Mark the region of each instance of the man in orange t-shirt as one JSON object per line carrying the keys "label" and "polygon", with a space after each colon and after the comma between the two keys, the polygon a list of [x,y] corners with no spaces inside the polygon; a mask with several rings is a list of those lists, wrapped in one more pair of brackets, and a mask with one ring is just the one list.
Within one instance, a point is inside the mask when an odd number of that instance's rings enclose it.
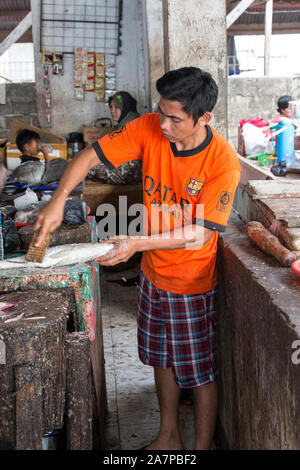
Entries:
{"label": "man in orange t-shirt", "polygon": [[73,188],[99,160],[111,169],[115,168],[132,159],[143,159],[144,231],[140,236],[117,237],[112,240],[116,245],[115,254],[109,259],[98,259],[104,265],[113,265],[127,260],[137,251],[143,251],[138,308],[138,340],[139,356],[142,362],[153,367],[161,411],[161,426],[159,435],[146,449],[179,450],[183,448],[178,425],[178,408],[180,389],[193,389],[195,409],[195,449],[209,449],[214,433],[217,410],[215,319],[217,278],[216,259],[218,232],[224,231],[231,211],[234,195],[240,176],[239,160],[232,148],[208,123],[217,100],[218,88],[211,75],[197,68],[187,67],[167,73],[157,81],[157,89],[160,95],[159,112],[145,115],[104,137],[76,157],[69,166],[49,204],[40,213],[34,230],[40,230],[38,244],[61,223],[65,198]]}

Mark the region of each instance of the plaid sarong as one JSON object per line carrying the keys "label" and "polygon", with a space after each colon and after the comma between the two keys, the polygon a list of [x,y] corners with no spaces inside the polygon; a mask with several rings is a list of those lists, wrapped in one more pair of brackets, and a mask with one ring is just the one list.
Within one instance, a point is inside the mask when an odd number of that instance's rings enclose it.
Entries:
{"label": "plaid sarong", "polygon": [[146,279],[141,270],[139,290],[138,315],[138,343],[139,357],[144,364],[159,368],[165,368],[172,367],[176,383],[182,388],[190,388],[207,384],[215,380],[217,374],[216,367],[216,337],[215,333],[216,323],[216,289],[202,294],[176,294],[158,289]]}

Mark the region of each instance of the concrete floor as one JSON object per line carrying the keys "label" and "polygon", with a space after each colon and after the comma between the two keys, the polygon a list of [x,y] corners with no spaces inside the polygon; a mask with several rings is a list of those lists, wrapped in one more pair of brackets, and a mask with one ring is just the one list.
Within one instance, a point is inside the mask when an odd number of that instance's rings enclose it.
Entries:
{"label": "concrete floor", "polygon": [[[116,273],[101,271],[102,305],[102,314],[105,356],[106,379],[108,400],[108,418],[106,426],[106,450],[133,450],[145,446],[155,438],[159,430],[160,419],[158,402],[152,368],[141,363],[138,356],[137,345],[137,329],[136,325],[137,299],[138,290],[136,286],[123,286],[111,281],[123,278],[131,279],[138,275],[138,267],[127,271]],[[180,427],[185,449],[193,449],[194,433],[193,409],[191,404],[180,403]]]}

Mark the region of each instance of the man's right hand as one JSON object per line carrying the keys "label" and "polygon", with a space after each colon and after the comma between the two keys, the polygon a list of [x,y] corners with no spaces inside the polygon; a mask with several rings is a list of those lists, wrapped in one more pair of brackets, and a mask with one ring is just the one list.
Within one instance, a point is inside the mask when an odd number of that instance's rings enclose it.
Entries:
{"label": "man's right hand", "polygon": [[39,231],[39,235],[34,246],[38,247],[44,239],[48,233],[52,233],[55,229],[61,225],[63,219],[64,211],[64,203],[56,201],[50,201],[38,214],[36,223],[33,227],[34,231]]}

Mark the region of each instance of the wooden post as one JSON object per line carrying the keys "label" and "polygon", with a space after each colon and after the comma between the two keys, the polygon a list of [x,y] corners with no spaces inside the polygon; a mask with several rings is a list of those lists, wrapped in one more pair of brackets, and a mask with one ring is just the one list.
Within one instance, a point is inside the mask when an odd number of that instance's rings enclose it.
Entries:
{"label": "wooden post", "polygon": [[84,332],[67,334],[65,345],[66,347],[66,365],[67,371],[66,394],[66,414],[67,450],[92,450],[92,399],[91,376],[90,343],[88,336]]}
{"label": "wooden post", "polygon": [[270,50],[272,30],[273,7],[273,0],[267,0],[266,2],[265,13],[265,37],[264,58],[264,75],[269,77],[270,73]]}
{"label": "wooden post", "polygon": [[244,12],[254,1],[255,0],[241,0],[239,4],[227,15],[226,20],[226,26],[228,30],[232,25]]}

